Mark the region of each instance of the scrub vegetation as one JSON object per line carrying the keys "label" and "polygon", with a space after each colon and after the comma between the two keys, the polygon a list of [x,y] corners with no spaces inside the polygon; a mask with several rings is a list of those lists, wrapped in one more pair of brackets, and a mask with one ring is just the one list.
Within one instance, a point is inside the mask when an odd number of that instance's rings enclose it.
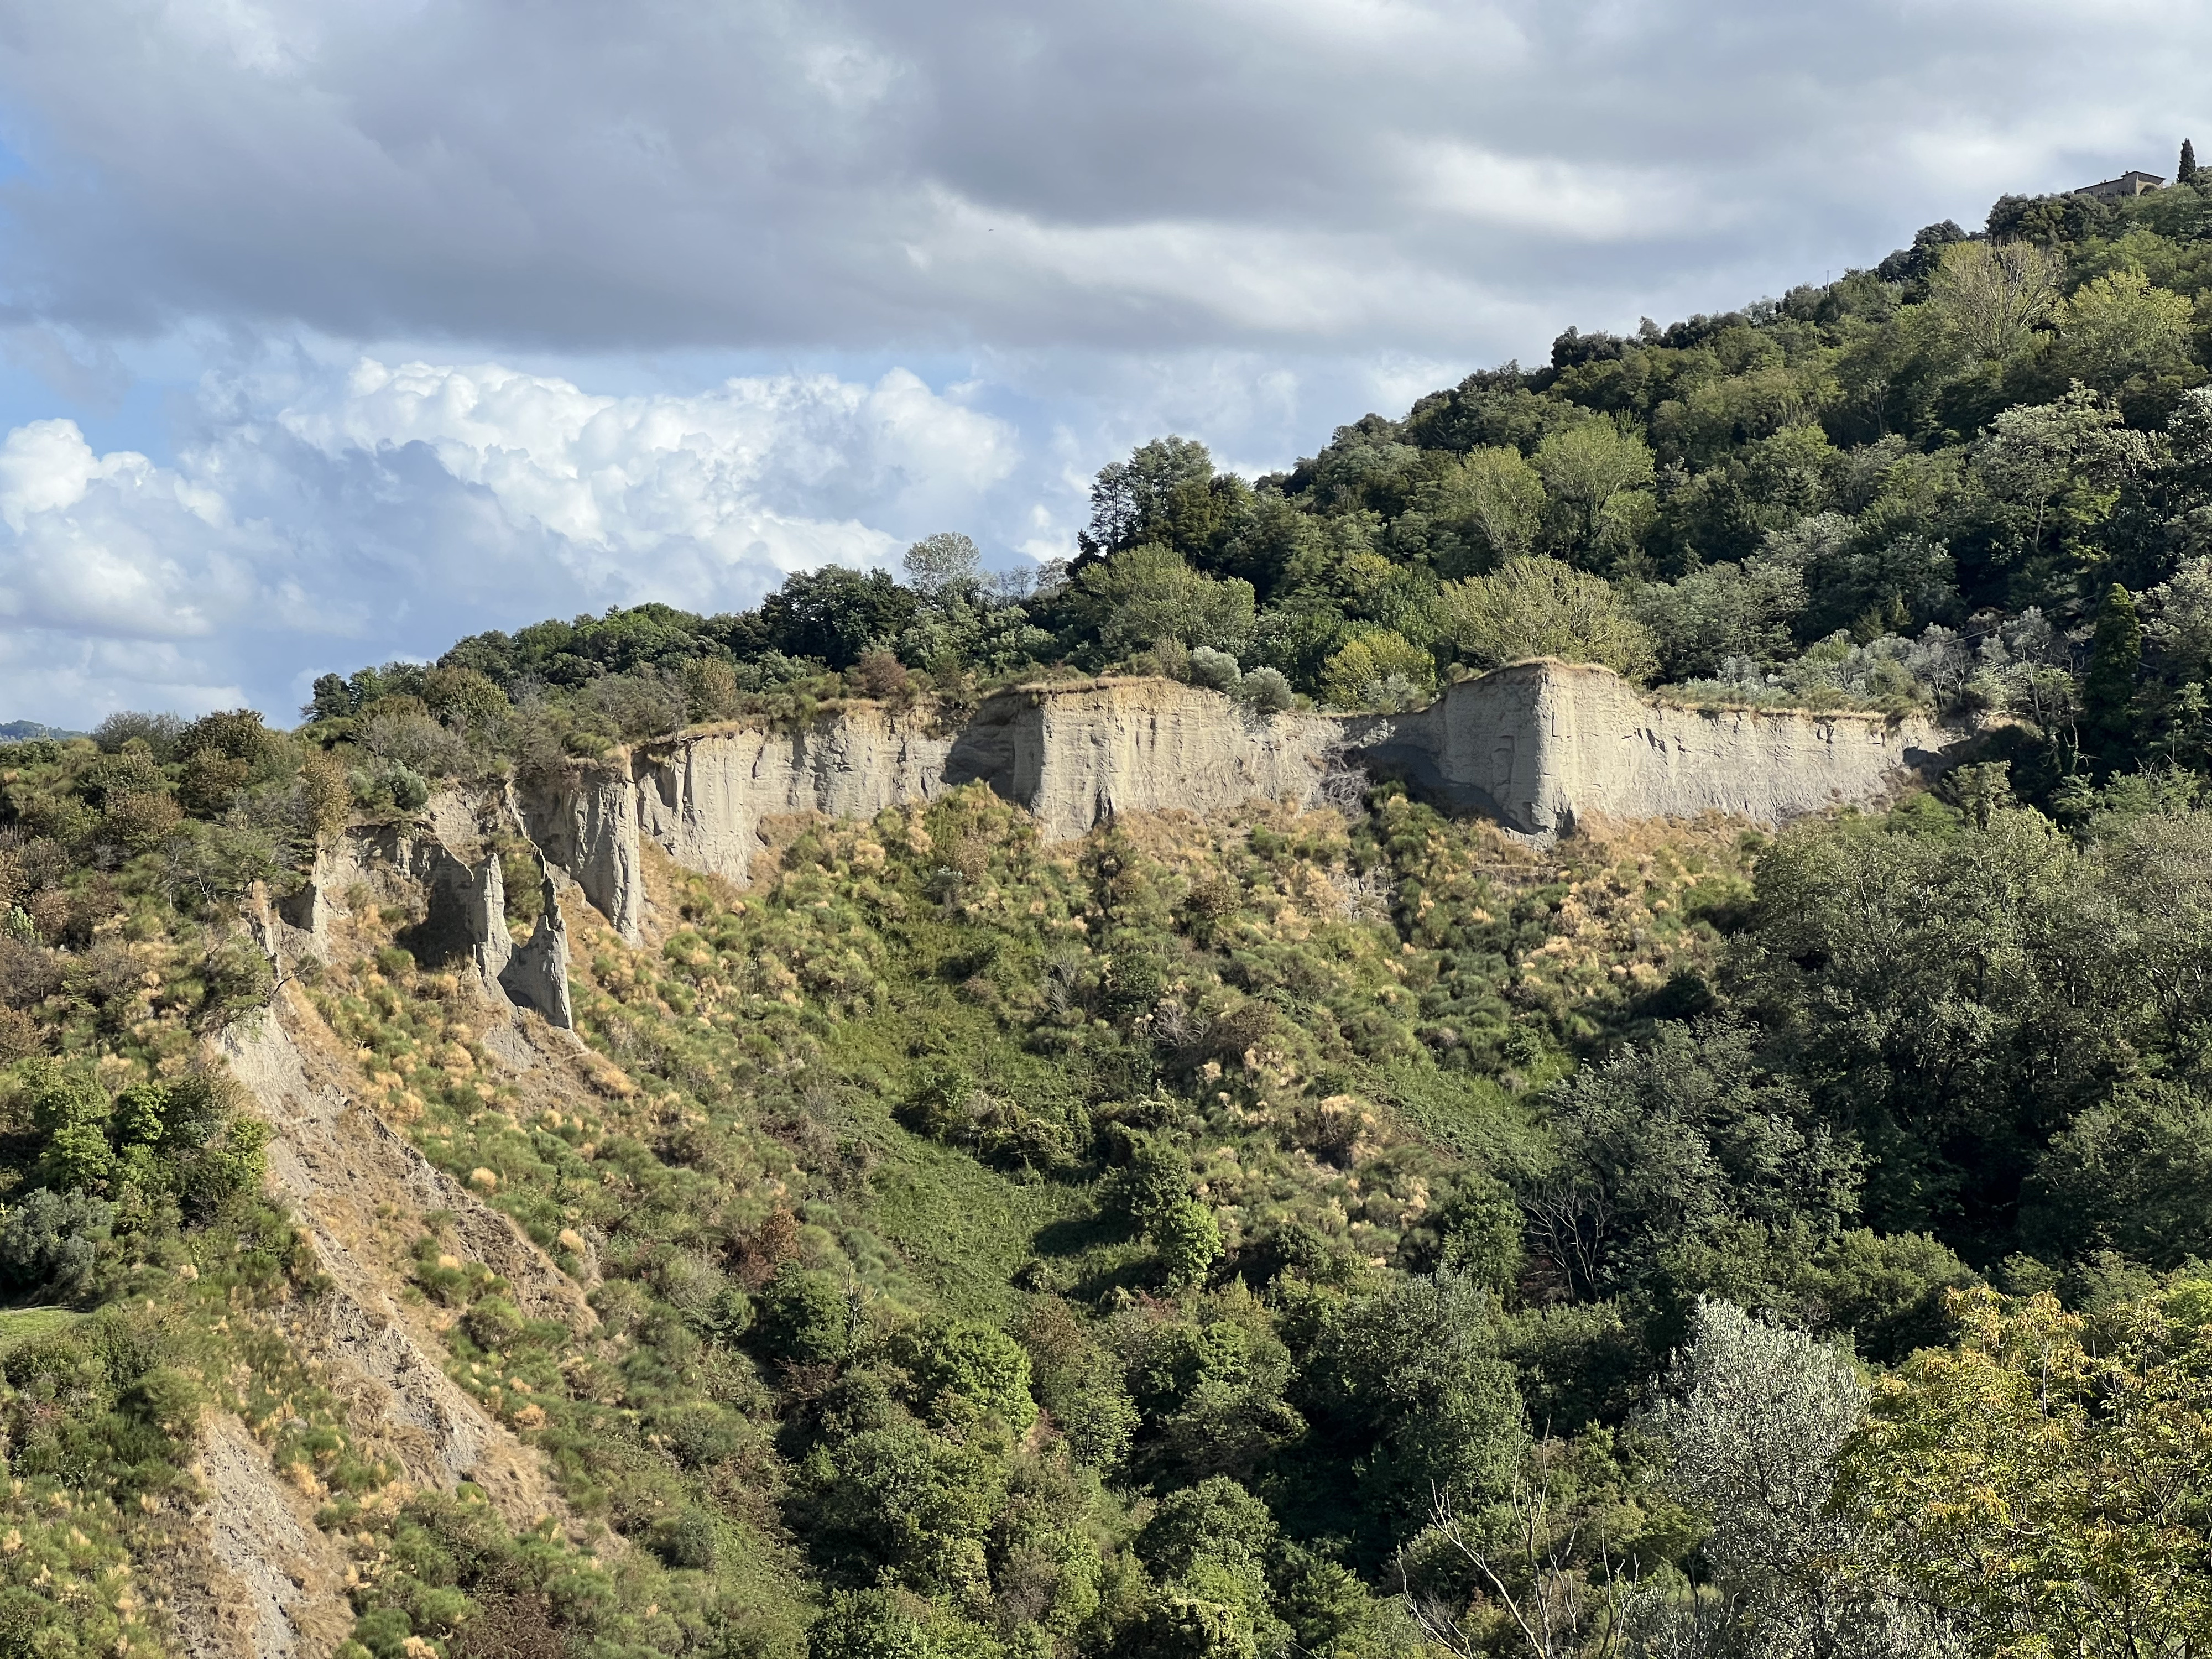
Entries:
{"label": "scrub vegetation", "polygon": [[[2206,198],[2189,182],[2124,204],[2007,198],[1977,236],[1939,225],[1871,271],[1637,337],[1563,335],[1547,368],[1505,368],[1349,428],[1289,474],[1247,482],[1168,437],[1101,473],[1081,556],[1032,583],[986,578],[964,538],[932,537],[890,575],[813,572],[740,617],[645,607],[464,640],[439,662],[326,677],[293,732],[246,714],[116,716],[93,736],[0,746],[0,1653],[64,1656],[173,1650],[191,1585],[209,1425],[232,1416],[338,1562],[348,1659],[779,1656],[779,1659],[2041,1655],[2184,1659],[2211,1640],[2212,814],[2200,810],[2212,624],[2212,392],[2203,387]],[[420,903],[362,890],[313,955],[270,954],[262,919],[336,839],[413,823],[435,793],[547,773],[701,720],[793,720],[848,697],[954,714],[1002,682],[1117,669],[1174,676],[1270,709],[1412,704],[1451,677],[1540,653],[1604,663],[1682,702],[1926,709],[1981,723],[1981,750],[1930,792],[1770,836],[1719,820],[1592,827],[1540,851],[1377,782],[1328,811],[1126,818],[1063,844],[985,790],[794,833],[745,890],[649,859],[646,943],[626,945],[568,890],[575,1049],[529,1068],[464,963],[418,959]],[[546,1470],[543,1513],[406,1479],[302,1333],[336,1294],[306,1224],[269,1196],[270,1130],[218,1057],[222,1034],[272,1018],[471,1199],[510,1218],[597,1320],[560,1321],[467,1246],[464,1216],[387,1204],[392,1287],[459,1389]],[[536,860],[515,844],[505,890],[518,933],[537,919]]]}

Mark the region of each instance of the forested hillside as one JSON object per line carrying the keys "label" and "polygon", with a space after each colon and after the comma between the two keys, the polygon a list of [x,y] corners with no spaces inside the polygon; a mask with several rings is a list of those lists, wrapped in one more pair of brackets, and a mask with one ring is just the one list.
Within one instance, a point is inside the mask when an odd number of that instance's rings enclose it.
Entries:
{"label": "forested hillside", "polygon": [[[41,1655],[206,1650],[190,1583],[217,1424],[320,1534],[340,1650],[355,1659],[684,1654],[798,1659],[2034,1655],[2184,1659],[2212,1638],[2212,813],[2200,809],[2212,664],[2211,196],[2186,183],[2124,203],[2006,198],[1976,236],[1948,225],[1831,286],[1623,338],[1568,331],[1545,368],[1488,370],[1258,481],[1218,474],[1200,445],[1164,437],[1100,472],[1080,556],[1026,581],[988,576],[963,536],[918,544],[901,573],[795,575],[756,612],[705,618],[654,605],[464,640],[440,661],[325,677],[295,732],[246,714],[117,716],[94,735],[1,746],[0,1313],[0,1650]],[[1124,818],[1062,843],[979,785],[864,821],[795,825],[748,889],[648,859],[644,945],[626,945],[515,832],[489,848],[517,939],[561,906],[580,1044],[496,1007],[398,875],[306,933],[269,919],[343,848],[393,849],[526,783],[711,720],[792,726],[854,699],[952,722],[997,684],[1115,670],[1170,676],[1243,700],[1255,723],[1295,706],[1410,707],[1451,678],[1539,653],[1606,663],[1680,702],[1934,713],[1975,745],[1934,789],[1773,832],[1720,819],[1595,826],[1540,848],[1376,778],[1342,777],[1327,810]],[[277,1030],[536,1255],[495,1267],[465,1206],[376,1194],[379,1258],[453,1387],[544,1468],[526,1498],[415,1479],[302,1334],[341,1287],[283,1193],[289,1128],[227,1073],[216,1038]],[[523,1266],[592,1310],[556,1319]]]}

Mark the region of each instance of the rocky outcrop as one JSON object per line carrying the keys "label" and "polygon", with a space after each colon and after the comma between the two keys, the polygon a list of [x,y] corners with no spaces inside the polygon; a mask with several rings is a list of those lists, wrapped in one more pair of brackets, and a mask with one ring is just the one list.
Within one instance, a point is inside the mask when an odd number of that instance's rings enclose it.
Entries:
{"label": "rocky outcrop", "polygon": [[1310,797],[1322,755],[1340,738],[1336,722],[1311,715],[1257,719],[1231,699],[1170,681],[1109,680],[1011,690],[989,698],[957,732],[934,730],[928,714],[858,704],[792,730],[720,726],[633,752],[623,764],[538,792],[521,809],[548,854],[574,876],[626,937],[635,924],[634,854],[616,843],[629,822],[683,866],[746,881],[769,819],[804,813],[853,818],[935,796],[949,786],[980,781],[1035,814],[1047,839],[1078,836],[1115,813],[1181,808],[1205,814],[1258,798]]}
{"label": "rocky outcrop", "polygon": [[1309,800],[1328,756],[1342,745],[1340,722],[1326,717],[1289,714],[1261,718],[1224,696],[1169,681],[1145,679],[1018,689],[988,700],[953,743],[944,775],[947,784],[980,781],[1035,814],[1046,840],[1075,838],[1118,813],[1182,810],[1206,816],[1258,799]]}
{"label": "rocky outcrop", "polygon": [[[439,797],[429,829],[388,824],[351,832],[321,851],[295,890],[275,902],[277,917],[304,936],[295,948],[325,950],[332,917],[346,915],[346,890],[363,890],[386,900],[422,902],[423,918],[401,935],[401,941],[425,967],[465,963],[483,987],[563,1030],[574,1027],[568,985],[569,945],[552,871],[542,856],[536,860],[542,894],[538,918],[530,939],[516,945],[508,929],[504,872],[499,856],[474,823],[466,802],[456,793]],[[484,814],[501,831],[515,827],[502,802],[483,803]]]}
{"label": "rocky outcrop", "polygon": [[643,889],[640,857],[639,791],[630,769],[635,757],[625,752],[611,763],[516,791],[511,804],[527,835],[546,860],[567,872],[626,941],[635,945],[641,937]]}
{"label": "rocky outcrop", "polygon": [[1227,696],[1164,680],[1106,679],[1015,689],[991,696],[955,732],[937,729],[929,713],[854,704],[793,730],[720,726],[624,753],[608,764],[523,792],[514,809],[549,860],[567,871],[627,940],[641,938],[640,847],[649,838],[684,866],[747,881],[770,819],[806,812],[857,818],[977,781],[1033,813],[1046,839],[1077,837],[1115,814],[1174,810],[1214,815],[1260,799],[1313,805],[1334,769],[1350,765],[1401,777],[1429,796],[1540,836],[1569,830],[1580,815],[1643,817],[1718,811],[1771,825],[1838,804],[1875,799],[1915,770],[1938,766],[1949,734],[1922,720],[1794,711],[1680,709],[1652,703],[1607,670],[1543,660],[1515,665],[1452,687],[1428,708],[1401,715],[1256,714]]}
{"label": "rocky outcrop", "polygon": [[1652,704],[1609,671],[1546,660],[1517,665],[1457,685],[1420,712],[1347,722],[1346,746],[1373,770],[1401,775],[1418,790],[1448,805],[1487,813],[1515,830],[1543,836],[1569,831],[1582,815],[1644,819],[1716,811],[1771,826],[1837,805],[1873,800],[1916,771],[1941,767],[1942,745],[1958,738],[1923,720],[1783,710],[1690,709]]}
{"label": "rocky outcrop", "polygon": [[[953,737],[933,732],[926,714],[864,704],[817,719],[797,729],[715,728],[634,754],[627,781],[639,829],[685,866],[745,881],[766,819],[802,813],[863,818],[890,806],[933,797],[942,789]],[[618,821],[623,808],[611,802],[595,815],[603,822]],[[592,885],[577,875],[588,895]]]}
{"label": "rocky outcrop", "polygon": [[497,977],[501,987],[516,1006],[532,1009],[551,1025],[562,1030],[573,1030],[574,1022],[569,987],[569,945],[556,884],[540,858],[541,908],[529,939],[513,949],[508,961]]}
{"label": "rocky outcrop", "polygon": [[428,908],[425,919],[413,932],[410,945],[419,962],[440,965],[465,958],[486,986],[497,984],[510,963],[514,948],[506,921],[503,873],[498,857],[488,855],[474,865],[456,855],[440,841],[424,847],[416,860],[427,893]]}

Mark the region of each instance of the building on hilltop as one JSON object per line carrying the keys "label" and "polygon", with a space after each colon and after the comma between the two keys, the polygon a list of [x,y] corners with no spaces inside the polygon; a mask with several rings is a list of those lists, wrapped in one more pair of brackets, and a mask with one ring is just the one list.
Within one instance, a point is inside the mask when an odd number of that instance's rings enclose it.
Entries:
{"label": "building on hilltop", "polygon": [[2069,193],[2104,200],[2124,199],[2161,188],[2166,182],[2162,177],[2139,171],[2129,171],[2116,178],[2079,187]]}

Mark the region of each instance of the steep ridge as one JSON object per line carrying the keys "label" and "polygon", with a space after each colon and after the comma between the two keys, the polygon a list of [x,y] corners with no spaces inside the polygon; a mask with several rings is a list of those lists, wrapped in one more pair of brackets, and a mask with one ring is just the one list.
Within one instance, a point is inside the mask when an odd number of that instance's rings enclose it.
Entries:
{"label": "steep ridge", "polygon": [[351,1397],[356,1431],[372,1436],[418,1486],[449,1488],[465,1478],[483,1488],[510,1521],[526,1523],[558,1507],[538,1460],[446,1376],[434,1334],[397,1293],[399,1279],[392,1261],[411,1239],[400,1235],[436,1210],[452,1213],[458,1247],[513,1283],[518,1303],[536,1317],[562,1317],[580,1328],[593,1320],[577,1288],[550,1264],[508,1218],[483,1206],[339,1085],[329,1065],[293,1038],[285,1025],[313,1018],[294,995],[225,1040],[226,1058],[274,1133],[268,1153],[272,1188],[292,1204],[334,1289],[301,1314],[295,1340],[332,1365]]}
{"label": "steep ridge", "polygon": [[[561,1517],[580,1539],[538,1455],[447,1375],[440,1316],[405,1292],[407,1249],[436,1217],[443,1245],[505,1280],[524,1313],[586,1333],[599,1323],[581,1286],[562,1273],[514,1220],[434,1165],[370,1105],[356,1065],[289,975],[269,1008],[222,1034],[217,1050],[272,1133],[267,1150],[270,1186],[289,1206],[329,1283],[324,1294],[292,1305],[283,1318],[289,1343],[318,1364],[343,1402],[349,1436],[418,1488],[450,1490],[464,1480],[480,1486],[512,1526]],[[557,1092],[568,1031],[567,937],[556,879],[545,873],[544,909],[528,945],[514,945],[507,928],[501,862],[475,832],[498,809],[448,794],[433,803],[428,832],[386,827],[349,833],[319,860],[308,886],[278,914],[248,917],[281,970],[309,953],[329,958],[347,952],[349,907],[363,897],[405,903],[422,918],[413,932],[424,955],[469,969],[487,1048],[513,1072],[537,1072]],[[314,1504],[273,1471],[269,1453],[235,1417],[217,1415],[204,1431],[198,1471],[206,1505],[197,1516],[175,1617],[187,1651],[212,1659],[315,1659],[335,1651],[352,1626],[344,1550],[314,1526]]]}
{"label": "steep ridge", "polygon": [[[789,732],[732,726],[713,728],[635,754],[629,761],[630,815],[641,831],[687,867],[745,881],[765,819],[806,812],[854,818],[941,793],[956,740],[950,732],[936,731],[928,712],[860,704]],[[612,804],[596,813],[580,805],[552,814],[550,822],[620,821],[624,810]],[[636,936],[634,909],[600,908],[627,939]],[[553,845],[540,840],[555,862],[562,861]],[[611,871],[623,862],[617,855],[605,861]],[[588,896],[594,884],[578,876]]]}
{"label": "steep ridge", "polygon": [[1333,769],[1351,765],[1395,776],[1453,807],[1483,812],[1522,834],[1567,832],[1581,813],[1633,819],[1717,811],[1770,826],[1835,805],[1876,799],[1911,773],[1941,768],[1944,748],[1960,738],[1919,718],[1764,709],[1698,710],[1654,705],[1610,671],[1544,659],[1517,665],[1453,686],[1427,708],[1402,715],[1258,714],[1224,695],[1162,679],[1106,679],[1012,689],[990,697],[956,731],[938,726],[932,711],[853,704],[792,730],[721,726],[623,753],[605,765],[521,791],[514,810],[549,860],[567,872],[627,941],[641,938],[641,842],[653,841],[682,866],[745,883],[771,819],[801,813],[858,817],[978,781],[1035,815],[1047,840],[1075,838],[1115,814],[1173,809],[1212,815],[1261,799],[1313,805]]}

